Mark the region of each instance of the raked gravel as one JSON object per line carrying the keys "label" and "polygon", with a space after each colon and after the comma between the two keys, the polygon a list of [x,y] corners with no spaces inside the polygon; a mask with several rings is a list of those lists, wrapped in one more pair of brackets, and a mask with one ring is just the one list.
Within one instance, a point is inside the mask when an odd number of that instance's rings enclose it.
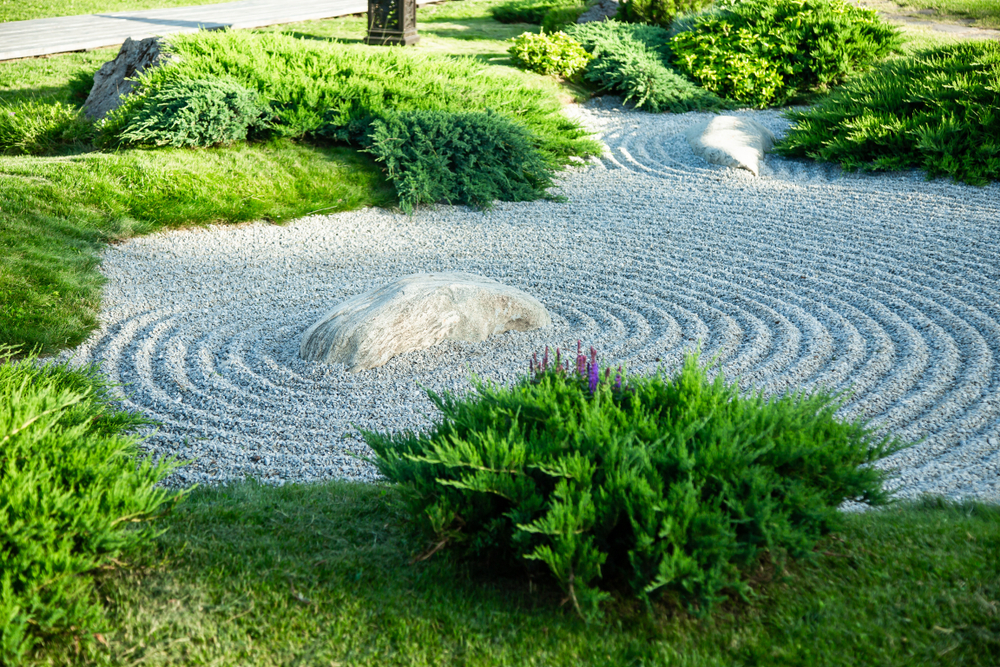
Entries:
{"label": "raked gravel", "polygon": [[[919,443],[882,463],[899,471],[893,483],[904,497],[926,492],[1000,501],[1000,184],[975,187],[924,178],[923,174],[845,174],[835,167],[768,155],[759,179],[742,170],[711,166],[695,156],[682,135],[705,114],[654,115],[621,108],[615,98],[602,98],[571,111],[608,145],[606,156],[564,173],[558,189],[567,202],[499,203],[487,213],[449,206],[422,209],[412,216],[375,209],[301,219],[284,226],[256,224],[154,234],[107,248],[101,269],[107,277],[100,330],[74,352],[76,359],[101,361],[107,376],[126,387],[128,405],[163,423],[144,443],[149,451],[193,460],[171,478],[170,484],[213,483],[247,476],[274,483],[341,478],[376,479],[356,427],[378,431],[426,427],[434,412],[422,388],[468,391],[470,373],[508,383],[526,371],[529,355],[547,345],[574,349],[578,338],[597,348],[605,362],[627,364],[632,373],[675,368],[685,351],[698,345],[743,387],[775,392],[818,385],[854,390],[843,417],[866,417],[880,430]],[[297,355],[302,331],[342,300],[407,274],[445,270],[477,273],[525,290],[547,306],[555,326],[530,333],[509,333],[479,344],[449,343],[393,359],[383,367],[351,375],[341,366],[302,362]],[[781,136],[788,122],[774,111],[746,111]]]}

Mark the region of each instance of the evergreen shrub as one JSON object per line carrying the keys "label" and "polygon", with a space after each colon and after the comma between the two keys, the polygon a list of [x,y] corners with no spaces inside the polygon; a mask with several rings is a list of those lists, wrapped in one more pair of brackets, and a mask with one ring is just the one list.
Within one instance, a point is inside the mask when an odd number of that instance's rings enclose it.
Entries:
{"label": "evergreen shrub", "polygon": [[560,31],[569,26],[575,25],[577,20],[588,7],[584,4],[577,4],[565,6],[557,6],[550,9],[543,18],[541,25],[542,31],[549,33],[554,33]]}
{"label": "evergreen shrub", "polygon": [[75,149],[81,150],[92,144],[95,136],[94,125],[74,106],[59,102],[27,101],[10,104],[0,102],[0,153],[16,155],[50,155],[62,153]]}
{"label": "evergreen shrub", "polygon": [[[264,132],[269,127],[270,108],[257,92],[224,78],[191,79],[170,76],[157,87],[143,87],[135,94],[126,96],[121,106],[111,111],[99,125],[114,144],[138,146],[206,147],[227,144],[247,139],[248,134]],[[177,72],[171,68],[165,68],[170,75]]]}
{"label": "evergreen shrub", "polygon": [[493,200],[514,201],[534,200],[544,196],[546,188],[552,185],[550,169],[537,149],[529,130],[494,112],[451,113],[436,111],[414,111],[388,115],[373,122],[367,149],[383,167],[394,184],[404,211],[411,212],[417,204],[441,202],[487,208]]}
{"label": "evergreen shrub", "polygon": [[860,8],[844,0],[722,0],[713,11],[698,17],[689,30],[676,34],[671,42],[675,67],[707,89],[745,105],[762,108],[786,103],[798,97],[839,84],[854,72],[861,71],[898,49],[900,41],[898,29],[882,21],[874,10]]}
{"label": "evergreen shrub", "polygon": [[[149,96],[179,80],[205,81],[223,79],[255,92],[270,104],[273,115],[270,136],[345,142],[360,146],[374,120],[389,113],[422,110],[466,112],[492,109],[528,126],[545,156],[557,163],[568,163],[570,156],[592,154],[600,149],[577,123],[564,116],[554,85],[521,72],[490,67],[472,58],[451,58],[399,49],[374,49],[370,47],[304,40],[278,33],[256,33],[245,31],[207,31],[171,37],[170,51],[181,58],[167,66],[149,69],[141,74],[138,95]],[[120,118],[122,127],[133,121]]]}
{"label": "evergreen shrub", "polygon": [[612,20],[575,25],[566,30],[569,35],[579,41],[592,57],[584,73],[584,78],[598,85],[602,90],[621,95],[627,101],[633,101],[637,107],[653,112],[668,111],[678,113],[695,110],[713,110],[722,108],[726,105],[718,96],[696,85],[673,70],[669,63],[668,32],[662,28],[639,24],[629,24]]}
{"label": "evergreen shrub", "polygon": [[585,616],[592,616],[611,588],[623,588],[642,600],[666,594],[705,614],[728,592],[746,592],[746,572],[766,553],[777,558],[807,556],[821,536],[840,524],[839,507],[846,499],[877,506],[888,499],[883,487],[887,473],[868,465],[901,447],[899,442],[878,438],[862,423],[836,420],[837,399],[829,393],[792,393],[768,399],[758,394],[742,395],[719,375],[713,382],[692,354],[676,375],[625,378],[622,371],[600,370],[595,350],[588,358],[578,353],[575,366],[549,363],[548,354],[511,388],[475,380],[475,393],[467,396],[427,393],[442,415],[425,433],[364,434],[381,473],[404,489],[411,513],[439,549],[448,547],[465,556],[489,560],[492,566],[540,564],[551,573]]}
{"label": "evergreen shrub", "polygon": [[851,80],[840,90],[805,111],[788,114],[795,124],[775,149],[784,154],[839,163],[844,169],[891,170],[921,168],[930,176],[947,176],[972,184],[983,184],[991,180],[1000,180],[1000,44],[983,39],[925,51],[908,58],[889,61],[876,70]]}
{"label": "evergreen shrub", "polygon": [[490,12],[493,19],[501,23],[522,23],[542,25],[549,13],[561,9],[578,9],[581,14],[584,6],[577,0],[509,0],[511,1],[490,7]]}
{"label": "evergreen shrub", "polygon": [[523,69],[527,69],[540,74],[555,74],[568,78],[573,76],[585,68],[591,57],[577,41],[563,32],[545,33],[534,33],[526,32],[513,39],[508,51],[514,64]]}
{"label": "evergreen shrub", "polygon": [[[165,489],[153,486],[173,470],[173,462],[137,460],[136,438],[122,435],[124,431],[148,421],[120,409],[94,367],[75,369],[63,364],[40,365],[34,357],[0,365],[0,477],[0,664],[17,665],[39,644],[73,638],[92,642],[92,633],[103,629],[103,608],[95,592],[93,573],[112,565],[155,534],[148,521],[163,512],[171,498]],[[10,349],[0,349],[0,359],[9,354]]]}
{"label": "evergreen shrub", "polygon": [[625,22],[647,24],[665,28],[669,28],[676,17],[680,14],[687,14],[698,11],[712,4],[713,0],[622,0],[619,4],[619,8],[616,18]]}

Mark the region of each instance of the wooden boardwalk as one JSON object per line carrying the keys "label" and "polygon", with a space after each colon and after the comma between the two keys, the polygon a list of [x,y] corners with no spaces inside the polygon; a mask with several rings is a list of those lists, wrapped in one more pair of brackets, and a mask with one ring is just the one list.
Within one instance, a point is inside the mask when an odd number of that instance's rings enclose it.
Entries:
{"label": "wooden boardwalk", "polygon": [[[120,45],[129,37],[136,39],[181,32],[193,32],[199,29],[248,28],[366,13],[368,0],[240,0],[220,4],[51,18],[0,23],[0,61],[21,58]],[[417,1],[420,6],[429,3]]]}

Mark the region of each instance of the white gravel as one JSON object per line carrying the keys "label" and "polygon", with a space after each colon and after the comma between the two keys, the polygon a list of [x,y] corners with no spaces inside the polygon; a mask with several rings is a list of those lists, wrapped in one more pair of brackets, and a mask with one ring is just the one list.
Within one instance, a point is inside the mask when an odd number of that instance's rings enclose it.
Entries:
{"label": "white gravel", "polygon": [[[834,167],[768,155],[761,175],[705,164],[690,151],[682,132],[705,114],[655,115],[617,108],[614,98],[604,98],[572,111],[607,142],[606,157],[565,174],[559,189],[568,202],[500,203],[488,213],[441,205],[409,216],[376,209],[306,218],[284,226],[257,224],[151,235],[107,248],[102,269],[107,277],[100,330],[75,352],[76,359],[101,361],[108,377],[127,386],[128,404],[164,424],[145,441],[149,451],[193,460],[170,480],[172,484],[211,483],[248,476],[275,483],[333,478],[373,479],[373,467],[355,456],[369,453],[354,427],[378,430],[422,427],[433,410],[422,389],[466,389],[470,372],[506,383],[525,371],[530,353],[548,345],[574,348],[577,338],[596,346],[605,362],[625,363],[636,373],[674,365],[696,343],[744,386],[778,392],[793,387],[854,388],[843,416],[869,418],[881,429],[918,443],[884,463],[899,470],[895,483],[904,497],[926,492],[1000,501],[1000,184],[974,187],[908,174],[844,174]],[[467,270],[522,288],[542,301],[553,315],[553,329],[507,334],[481,344],[452,343],[396,358],[381,368],[358,373],[297,359],[301,332],[339,301],[411,272]],[[745,112],[782,135],[788,123],[776,112]]]}

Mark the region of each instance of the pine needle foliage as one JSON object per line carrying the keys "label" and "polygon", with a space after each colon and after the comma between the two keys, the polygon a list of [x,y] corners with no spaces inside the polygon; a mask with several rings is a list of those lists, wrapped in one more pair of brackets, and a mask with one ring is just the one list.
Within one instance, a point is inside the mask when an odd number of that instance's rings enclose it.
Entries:
{"label": "pine needle foliage", "polygon": [[[74,635],[86,642],[103,624],[103,608],[97,598],[92,575],[156,534],[147,522],[162,513],[170,498],[166,490],[154,486],[174,468],[173,462],[136,461],[136,440],[121,433],[148,421],[119,409],[95,367],[74,369],[62,364],[41,365],[32,357],[0,365],[0,510],[0,664],[18,665],[34,647]],[[10,348],[2,348],[0,358],[10,354]]]}
{"label": "pine needle foliage", "polygon": [[61,102],[28,100],[9,104],[0,102],[0,153],[11,155],[52,155],[84,150],[92,144],[95,134],[94,126],[75,106]]}
{"label": "pine needle foliage", "polygon": [[676,17],[680,14],[689,14],[700,10],[712,4],[713,0],[623,0],[619,4],[618,19],[632,23],[647,24],[664,28],[669,28]]}
{"label": "pine needle foliage", "polygon": [[592,153],[599,149],[578,124],[562,115],[560,102],[549,85],[518,71],[497,69],[470,58],[422,54],[395,48],[376,49],[362,45],[352,45],[305,40],[279,33],[255,33],[244,31],[207,31],[171,37],[171,51],[180,57],[177,63],[144,71],[140,79],[140,94],[148,95],[179,80],[228,80],[255,92],[270,105],[273,116],[271,136],[331,140],[360,146],[373,121],[390,113],[423,110],[462,112],[492,110],[518,122],[530,129],[539,149],[554,163],[567,163],[570,156]]}
{"label": "pine needle foliage", "polygon": [[366,150],[380,162],[397,189],[401,208],[408,213],[421,203],[443,202],[488,208],[493,200],[514,201],[534,200],[544,196],[546,188],[552,186],[551,171],[533,143],[530,133],[521,126],[494,112],[449,113],[438,111],[415,111],[392,115],[374,122]]}
{"label": "pine needle foliage", "polygon": [[603,90],[620,95],[627,101],[633,101],[637,107],[653,112],[667,111],[677,113],[698,110],[713,110],[722,108],[726,105],[718,96],[698,86],[674,70],[669,63],[669,34],[665,29],[647,25],[622,23],[614,19],[571,26],[565,31],[581,43],[592,58],[585,71],[584,78],[596,84]]}
{"label": "pine needle foliage", "polygon": [[839,506],[847,499],[876,506],[888,500],[882,485],[887,474],[868,465],[903,446],[898,441],[878,438],[862,423],[836,420],[837,399],[829,393],[794,393],[775,398],[741,394],[720,375],[711,381],[695,354],[687,357],[677,375],[627,378],[600,369],[593,349],[590,361],[578,354],[576,369],[544,362],[510,388],[475,380],[475,393],[466,397],[428,392],[442,417],[425,433],[364,434],[382,474],[406,490],[410,512],[439,549],[449,546],[461,555],[507,565],[542,563],[585,617],[593,618],[611,588],[620,587],[642,600],[664,595],[684,602],[694,613],[706,613],[729,592],[746,592],[744,572],[767,552],[775,557],[808,555],[820,537],[840,524]]}
{"label": "pine needle foliage", "polygon": [[921,52],[912,57],[889,61],[873,72],[849,81],[842,89],[805,111],[789,113],[794,125],[775,150],[784,154],[834,162],[849,170],[882,170],[925,169],[928,177],[945,176],[974,185],[1000,179],[1000,44],[984,40],[957,44]]}
{"label": "pine needle foliage", "polygon": [[262,134],[269,126],[270,108],[257,92],[225,78],[189,79],[178,76],[176,70],[167,67],[165,80],[155,88],[144,88],[134,95],[127,96],[121,106],[111,111],[100,126],[113,144],[146,147],[170,146],[179,148],[216,146],[246,140],[250,133]]}
{"label": "pine needle foliage", "polygon": [[891,53],[898,51],[901,39],[898,29],[882,21],[874,10],[857,7],[846,0],[721,0],[714,9],[696,18],[691,28],[674,36],[671,43],[675,67],[704,87],[722,96],[753,107],[776,106],[839,84],[852,74],[866,69]]}

